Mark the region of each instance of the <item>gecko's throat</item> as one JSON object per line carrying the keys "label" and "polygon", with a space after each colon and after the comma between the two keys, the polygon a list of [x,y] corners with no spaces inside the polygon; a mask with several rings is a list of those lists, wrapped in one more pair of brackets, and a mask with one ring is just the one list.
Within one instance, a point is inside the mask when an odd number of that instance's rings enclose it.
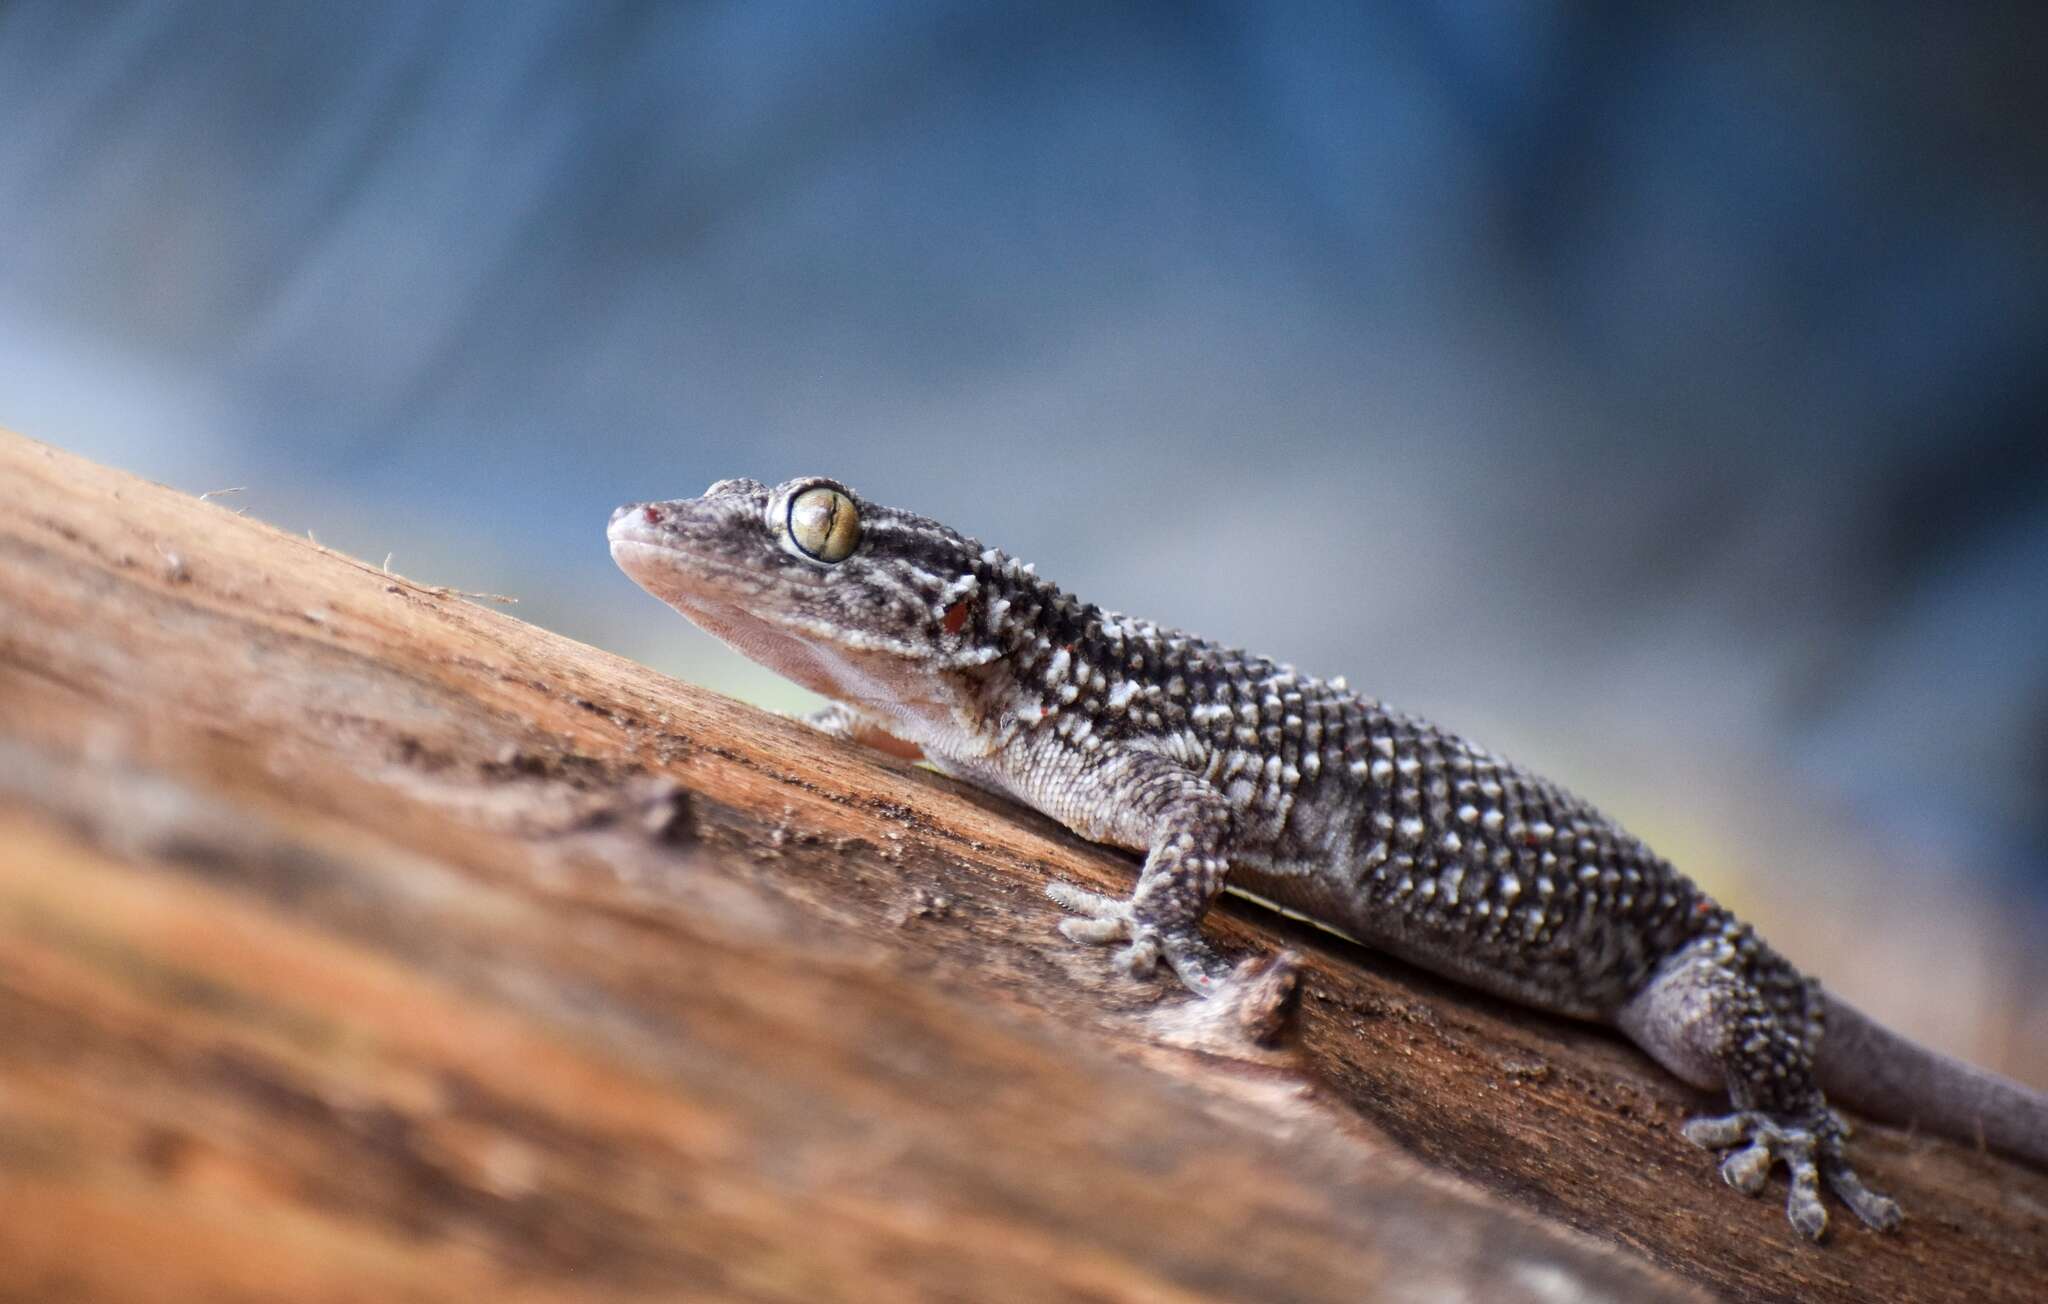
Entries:
{"label": "gecko's throat", "polygon": [[909,659],[872,649],[851,647],[810,630],[774,619],[774,582],[732,564],[701,556],[686,547],[636,536],[642,527],[627,518],[618,518],[608,532],[613,559],[637,584],[735,651],[810,690],[833,700],[895,712],[905,703],[926,704],[935,694],[925,667]]}

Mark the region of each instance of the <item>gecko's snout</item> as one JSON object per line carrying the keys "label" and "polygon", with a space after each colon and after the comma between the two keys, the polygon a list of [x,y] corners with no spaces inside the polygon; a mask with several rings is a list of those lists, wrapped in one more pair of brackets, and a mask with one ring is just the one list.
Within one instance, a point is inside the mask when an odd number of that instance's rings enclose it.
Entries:
{"label": "gecko's snout", "polygon": [[628,503],[616,508],[611,515],[608,524],[608,534],[614,537],[619,536],[623,527],[629,531],[634,525],[657,526],[663,524],[668,514],[661,505],[650,503]]}

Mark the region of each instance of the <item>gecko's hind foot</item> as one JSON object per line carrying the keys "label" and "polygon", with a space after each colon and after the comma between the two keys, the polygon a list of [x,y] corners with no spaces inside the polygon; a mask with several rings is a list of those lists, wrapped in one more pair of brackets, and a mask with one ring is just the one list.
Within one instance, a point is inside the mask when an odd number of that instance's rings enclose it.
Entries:
{"label": "gecko's hind foot", "polygon": [[1748,1110],[1724,1116],[1694,1118],[1683,1125],[1682,1134],[1696,1145],[1715,1151],[1732,1151],[1721,1160],[1720,1171],[1727,1184],[1752,1197],[1761,1192],[1776,1161],[1785,1163],[1791,1180],[1785,1212],[1795,1229],[1810,1239],[1820,1240],[1829,1221],[1818,1192],[1822,1181],[1866,1224],[1883,1232],[1895,1229],[1904,1217],[1895,1201],[1865,1186],[1841,1154],[1847,1127],[1831,1113],[1801,1120]]}
{"label": "gecko's hind foot", "polygon": [[1213,994],[1229,980],[1231,971],[1193,929],[1163,929],[1139,920],[1131,901],[1087,891],[1062,882],[1048,883],[1046,895],[1075,916],[1061,921],[1060,931],[1072,941],[1101,947],[1128,940],[1116,958],[1119,966],[1135,977],[1150,977],[1162,958],[1188,989],[1204,996]]}

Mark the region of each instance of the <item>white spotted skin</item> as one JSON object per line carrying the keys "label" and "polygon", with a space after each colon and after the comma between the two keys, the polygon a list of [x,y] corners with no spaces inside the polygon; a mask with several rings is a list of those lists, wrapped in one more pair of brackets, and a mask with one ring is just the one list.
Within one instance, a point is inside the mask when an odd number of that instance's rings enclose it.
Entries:
{"label": "white spotted skin", "polygon": [[[1813,1191],[1822,1179],[1873,1226],[1895,1223],[1897,1208],[1856,1182],[1813,1070],[1826,1016],[1820,989],[1634,836],[1567,791],[1433,725],[1293,668],[1080,601],[1004,554],[921,516],[871,503],[836,482],[811,476],[772,488],[751,480],[719,481],[702,498],[621,507],[609,532],[614,557],[635,581],[741,652],[836,701],[866,724],[914,745],[940,771],[1020,800],[1087,838],[1146,853],[1136,889],[1126,902],[1061,887],[1054,896],[1077,914],[1062,929],[1082,942],[1124,942],[1123,963],[1137,973],[1163,959],[1197,993],[1217,991],[1230,973],[1200,938],[1199,920],[1226,882],[1435,971],[1546,1011],[1614,1023],[1687,1080],[1723,1079],[1739,1112],[1696,1129],[1704,1145],[1749,1147],[1728,1160],[1731,1182],[1785,1160],[1798,1178],[1787,1215],[1808,1236],[1827,1222]],[[862,533],[850,556],[830,564],[804,554],[786,527],[791,500],[822,485],[856,503]]]}

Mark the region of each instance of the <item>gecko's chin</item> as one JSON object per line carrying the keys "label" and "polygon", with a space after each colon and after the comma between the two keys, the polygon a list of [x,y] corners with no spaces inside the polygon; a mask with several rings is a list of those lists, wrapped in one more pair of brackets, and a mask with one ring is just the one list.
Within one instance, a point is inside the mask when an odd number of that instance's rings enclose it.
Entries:
{"label": "gecko's chin", "polygon": [[813,636],[759,616],[730,601],[684,597],[669,604],[711,635],[751,660],[820,695],[843,702],[883,702],[920,700],[930,694],[920,663],[873,649],[860,649]]}

